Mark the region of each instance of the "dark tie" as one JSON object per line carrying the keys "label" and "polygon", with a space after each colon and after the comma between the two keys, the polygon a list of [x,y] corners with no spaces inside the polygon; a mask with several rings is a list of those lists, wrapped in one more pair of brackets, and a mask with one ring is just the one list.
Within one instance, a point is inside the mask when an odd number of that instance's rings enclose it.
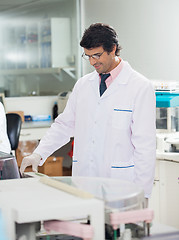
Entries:
{"label": "dark tie", "polygon": [[102,96],[102,95],[105,91],[107,88],[105,81],[110,75],[110,73],[106,74],[100,74],[101,78],[100,89],[100,96]]}

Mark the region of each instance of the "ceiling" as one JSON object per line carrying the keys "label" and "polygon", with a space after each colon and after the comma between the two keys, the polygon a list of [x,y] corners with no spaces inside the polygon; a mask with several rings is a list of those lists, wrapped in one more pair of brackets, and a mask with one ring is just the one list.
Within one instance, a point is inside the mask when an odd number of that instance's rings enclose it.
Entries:
{"label": "ceiling", "polygon": [[0,14],[10,10],[16,9],[20,7],[26,6],[30,4],[34,4],[32,3],[39,1],[37,0],[14,0],[16,1],[8,0],[0,0]]}
{"label": "ceiling", "polygon": [[35,6],[37,4],[42,4],[40,5],[44,4],[58,2],[63,1],[61,0],[0,0],[0,15],[3,15],[9,12],[12,12],[18,9],[22,9],[26,7]]}

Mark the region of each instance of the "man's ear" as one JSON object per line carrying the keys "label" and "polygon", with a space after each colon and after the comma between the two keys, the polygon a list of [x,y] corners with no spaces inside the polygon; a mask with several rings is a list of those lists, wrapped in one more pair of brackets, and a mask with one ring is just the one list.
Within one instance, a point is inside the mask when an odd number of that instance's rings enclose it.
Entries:
{"label": "man's ear", "polygon": [[115,56],[116,49],[116,45],[114,43],[113,50],[110,52],[111,56],[115,57],[116,55]]}
{"label": "man's ear", "polygon": [[116,48],[116,44],[114,44],[112,52],[115,56]]}

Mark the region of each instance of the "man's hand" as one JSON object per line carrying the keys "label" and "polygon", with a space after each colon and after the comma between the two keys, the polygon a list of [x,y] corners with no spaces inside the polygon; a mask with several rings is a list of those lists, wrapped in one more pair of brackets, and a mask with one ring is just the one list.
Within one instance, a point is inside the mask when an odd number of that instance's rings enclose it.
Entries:
{"label": "man's hand", "polygon": [[32,165],[32,170],[35,172],[37,172],[37,169],[41,159],[41,156],[39,154],[35,153],[32,154],[28,156],[23,158],[20,169],[20,172],[22,176],[26,168],[27,167]]}

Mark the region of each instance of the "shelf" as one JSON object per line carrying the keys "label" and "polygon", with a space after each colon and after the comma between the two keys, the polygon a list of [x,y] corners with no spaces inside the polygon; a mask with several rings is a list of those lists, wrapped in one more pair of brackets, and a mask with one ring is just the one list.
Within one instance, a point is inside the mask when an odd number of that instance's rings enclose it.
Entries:
{"label": "shelf", "polygon": [[62,68],[62,70],[68,74],[71,78],[76,79],[75,70],[75,68],[69,67],[65,67],[67,68]]}
{"label": "shelf", "polygon": [[12,69],[0,70],[0,76],[16,76],[20,75],[22,76],[33,75],[37,75],[50,74],[54,76],[54,77],[60,81],[62,81],[62,77],[60,73],[61,73],[62,70],[67,74],[73,79],[76,79],[75,72],[75,68],[69,67],[64,67],[60,68],[36,68],[26,69]]}
{"label": "shelf", "polygon": [[60,73],[62,68],[32,68],[30,69],[12,69],[0,70],[0,75],[23,75],[40,74],[58,74]]}

